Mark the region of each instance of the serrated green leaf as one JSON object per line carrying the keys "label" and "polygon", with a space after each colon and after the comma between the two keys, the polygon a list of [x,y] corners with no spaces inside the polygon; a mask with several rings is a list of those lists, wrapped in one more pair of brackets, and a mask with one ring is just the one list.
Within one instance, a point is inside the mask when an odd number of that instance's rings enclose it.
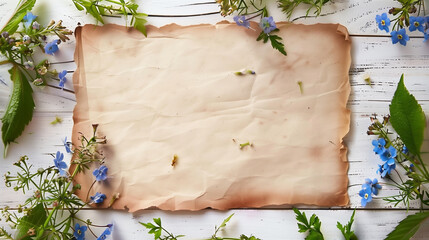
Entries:
{"label": "serrated green leaf", "polygon": [[15,235],[15,239],[17,239],[26,240],[31,239],[28,235],[27,233],[29,229],[33,228],[36,230],[46,221],[47,217],[47,213],[44,208],[42,203],[40,203],[34,207],[27,216],[22,217],[19,221]]}
{"label": "serrated green leaf", "polygon": [[287,56],[287,54],[284,48],[284,44],[281,42],[282,38],[276,35],[269,35],[269,37],[272,47],[277,50],[284,55]]}
{"label": "serrated green leaf", "polygon": [[357,240],[357,236],[354,233],[354,231],[351,231],[351,228],[354,221],[354,217],[355,215],[356,209],[355,209],[352,214],[349,221],[346,225],[343,225],[339,222],[337,222],[337,228],[339,229],[346,240]]}
{"label": "serrated green leaf", "polygon": [[30,85],[25,76],[15,64],[9,71],[13,84],[13,88],[11,97],[8,106],[4,115],[2,119],[2,138],[5,148],[4,155],[5,157],[7,153],[7,149],[8,145],[21,135],[25,127],[31,120],[33,115],[33,111],[35,106],[32,95],[32,89]]}
{"label": "serrated green leaf", "polygon": [[422,213],[417,213],[413,215],[409,215],[398,224],[392,232],[388,234],[387,238],[384,240],[408,240],[416,233],[420,226],[422,222],[429,218],[429,212],[420,212]]}
{"label": "serrated green leaf", "polygon": [[151,223],[145,223],[141,222],[139,223],[148,229],[151,229],[156,227]]}
{"label": "serrated green leaf", "polygon": [[308,224],[306,216],[304,212],[302,214],[297,208],[293,208],[294,213],[295,211],[296,216],[296,220],[301,223],[308,228],[309,226],[309,224]]}
{"label": "serrated green leaf", "polygon": [[19,25],[19,24],[27,13],[29,11],[32,9],[36,1],[37,0],[23,0],[19,6],[17,8],[15,12],[1,31],[2,32],[8,32],[10,36],[11,35],[16,31]]}
{"label": "serrated green leaf", "polygon": [[161,219],[159,218],[154,218],[153,220],[157,225],[161,227]]}
{"label": "serrated green leaf", "polygon": [[424,137],[424,130],[426,122],[425,114],[415,98],[407,89],[404,84],[404,75],[402,75],[396,90],[390,106],[390,121],[392,126],[399,135],[409,151],[413,154],[418,155],[420,154],[421,145],[422,145]]}
{"label": "serrated green leaf", "polygon": [[308,227],[300,223],[298,223],[298,228],[299,228],[298,232],[304,233],[305,232],[308,230]]}

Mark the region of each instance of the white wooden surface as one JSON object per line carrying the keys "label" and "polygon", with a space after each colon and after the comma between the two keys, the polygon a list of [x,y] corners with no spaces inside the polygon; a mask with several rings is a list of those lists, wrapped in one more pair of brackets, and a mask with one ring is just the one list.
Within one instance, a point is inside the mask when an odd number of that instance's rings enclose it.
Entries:
{"label": "white wooden surface", "polygon": [[[405,73],[407,87],[416,97],[422,105],[424,110],[429,114],[429,45],[422,42],[422,37],[414,34],[407,47],[392,44],[386,33],[378,30],[374,21],[375,15],[388,11],[388,6],[396,6],[393,0],[336,0],[324,9],[323,16],[318,18],[298,19],[297,22],[309,24],[317,22],[340,23],[347,27],[352,36],[352,66],[350,70],[350,78],[352,89],[348,106],[352,110],[351,129],[345,140],[349,150],[349,182],[350,208],[340,209],[322,209],[310,208],[306,212],[318,214],[322,221],[322,229],[327,239],[341,239],[341,235],[335,226],[337,220],[346,223],[354,208],[358,208],[354,228],[359,239],[383,239],[406,214],[403,206],[394,207],[377,198],[365,208],[361,208],[358,192],[365,178],[378,177],[376,173],[377,165],[380,161],[372,152],[371,137],[366,135],[366,129],[369,124],[369,115],[373,113],[387,114],[389,103],[401,74]],[[210,237],[213,232],[213,228],[232,212],[237,213],[224,233],[225,236],[236,236],[241,233],[253,234],[265,240],[278,239],[304,239],[304,234],[298,234],[293,212],[289,209],[239,209],[225,212],[210,210],[195,212],[169,212],[153,210],[147,210],[132,214],[121,211],[87,209],[83,211],[82,218],[92,218],[94,223],[104,224],[115,222],[115,229],[113,239],[151,239],[147,232],[137,221],[149,221],[154,217],[161,217],[165,225],[175,233],[187,235],[186,239],[200,239]],[[71,138],[72,120],[72,112],[75,102],[74,93],[49,87],[35,89],[36,110],[32,121],[16,144],[10,146],[7,159],[0,159],[0,174],[16,171],[12,165],[21,155],[28,155],[36,168],[52,164],[52,158],[49,154],[63,149],[61,139],[65,137]],[[219,7],[212,0],[146,0],[137,2],[141,4],[141,10],[149,14],[149,24],[160,26],[170,23],[185,25],[205,23],[215,23],[225,19],[216,13]],[[39,16],[38,21],[46,25],[50,19],[63,20],[65,26],[74,29],[78,24],[95,23],[92,18],[76,10],[70,0],[38,0],[33,12]],[[72,71],[76,68],[73,62],[74,41],[60,45],[60,52],[53,57],[48,57],[57,69]],[[6,206],[14,207],[26,198],[0,183],[0,208]],[[0,79],[7,84],[0,82],[0,115],[4,113],[11,88],[7,67],[3,66],[0,70]],[[0,0],[0,26],[6,22],[15,7],[16,0]],[[270,9],[276,21],[287,20],[273,3]],[[422,229],[414,239],[429,239],[429,230]],[[373,82],[373,87],[366,85],[362,77],[363,73],[369,73]],[[395,194],[395,190],[385,186],[379,195],[384,196]],[[49,124],[57,115],[63,118],[63,123],[53,126]],[[105,21],[123,24],[123,19],[109,17]],[[67,90],[72,90],[72,85],[70,80],[66,85]],[[302,11],[294,15],[293,19],[303,15]],[[416,212],[412,209],[408,214]],[[413,208],[419,207],[414,203]]]}

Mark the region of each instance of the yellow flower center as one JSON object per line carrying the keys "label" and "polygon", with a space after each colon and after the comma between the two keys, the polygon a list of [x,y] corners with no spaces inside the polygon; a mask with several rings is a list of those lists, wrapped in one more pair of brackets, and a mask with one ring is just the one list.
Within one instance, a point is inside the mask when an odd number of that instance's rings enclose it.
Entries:
{"label": "yellow flower center", "polygon": [[381,20],[381,23],[384,27],[385,23],[385,20]]}
{"label": "yellow flower center", "polygon": [[77,230],[77,232],[80,236],[82,232],[81,231],[81,230]]}
{"label": "yellow flower center", "polygon": [[368,199],[369,195],[366,193],[364,197],[366,199]]}
{"label": "yellow flower center", "polygon": [[404,37],[400,34],[398,34],[398,39],[402,40],[401,39]]}
{"label": "yellow flower center", "polygon": [[419,22],[414,22],[414,26],[417,27],[420,25]]}

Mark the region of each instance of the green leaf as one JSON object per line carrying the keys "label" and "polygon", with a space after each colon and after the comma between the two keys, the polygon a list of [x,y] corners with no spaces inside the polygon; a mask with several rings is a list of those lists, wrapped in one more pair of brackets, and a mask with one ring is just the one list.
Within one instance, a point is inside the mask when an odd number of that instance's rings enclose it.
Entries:
{"label": "green leaf", "polygon": [[160,227],[158,230],[154,232],[154,235],[155,239],[159,239],[161,236],[162,230]]}
{"label": "green leaf", "polygon": [[46,221],[47,217],[47,213],[44,208],[42,203],[40,203],[34,207],[27,216],[25,216],[18,220],[17,230],[15,234],[15,239],[19,239],[24,240],[31,239],[28,235],[27,233],[29,229],[33,228],[36,230]]}
{"label": "green leaf", "polygon": [[142,13],[138,13],[138,14],[133,15],[133,20],[132,18],[133,26],[133,27],[142,33],[146,36],[147,36],[146,27],[145,25],[147,21],[146,18],[147,15]]}
{"label": "green leaf", "polygon": [[276,35],[269,35],[269,37],[272,47],[277,50],[284,55],[287,56],[287,54],[284,48],[284,44],[281,42],[282,38]]}
{"label": "green leaf", "polygon": [[156,228],[156,226],[155,226],[151,223],[146,223],[140,222],[140,224],[144,226],[148,229]]}
{"label": "green leaf", "polygon": [[393,127],[400,137],[410,152],[415,155],[420,155],[420,151],[424,136],[424,130],[426,122],[425,115],[421,107],[418,103],[414,96],[410,94],[404,84],[404,75],[402,75],[392,100],[390,107],[390,113],[391,117],[390,120]]}
{"label": "green leaf", "polygon": [[[296,220],[299,222],[308,229],[309,227],[309,226],[306,216],[304,212],[302,214],[297,208],[293,208],[294,213],[295,211],[296,216]],[[301,230],[302,228],[303,230],[303,228],[299,226],[299,223],[298,225]]]}
{"label": "green leaf", "polygon": [[157,225],[161,227],[161,219],[159,218],[154,218],[153,220]]}
{"label": "green leaf", "polygon": [[9,71],[13,84],[13,88],[11,97],[8,106],[4,115],[2,119],[3,126],[2,127],[2,138],[5,148],[4,155],[5,157],[7,153],[7,149],[8,145],[21,135],[25,127],[31,120],[33,115],[33,111],[35,106],[32,96],[32,89],[30,85],[25,76],[15,64]]}
{"label": "green leaf", "polygon": [[399,224],[392,232],[388,234],[387,238],[384,240],[407,240],[409,239],[416,233],[420,226],[422,222],[428,218],[429,218],[429,212],[422,212],[420,213],[415,213],[417,214],[407,216],[404,220],[402,220]]}
{"label": "green leaf", "polygon": [[10,36],[11,35],[16,31],[19,25],[19,24],[27,13],[29,11],[32,9],[36,1],[37,0],[23,0],[19,6],[17,8],[14,14],[0,32],[8,32]]}
{"label": "green leaf", "polygon": [[227,224],[233,216],[234,214],[235,213],[232,214],[225,219],[219,227],[219,229],[225,227],[226,226],[226,222]]}
{"label": "green leaf", "polygon": [[341,232],[346,240],[357,240],[357,236],[354,233],[354,231],[351,231],[351,228],[354,221],[354,218],[356,209],[355,209],[350,218],[350,219],[346,226],[345,224],[344,226],[339,222],[337,222],[337,227]]}
{"label": "green leaf", "polygon": [[84,10],[84,6],[83,8],[77,0],[73,0],[73,2],[75,6],[79,11],[83,11]]}
{"label": "green leaf", "polygon": [[309,240],[324,240],[324,238],[322,234],[318,232],[314,231],[310,231],[309,235],[304,239]]}

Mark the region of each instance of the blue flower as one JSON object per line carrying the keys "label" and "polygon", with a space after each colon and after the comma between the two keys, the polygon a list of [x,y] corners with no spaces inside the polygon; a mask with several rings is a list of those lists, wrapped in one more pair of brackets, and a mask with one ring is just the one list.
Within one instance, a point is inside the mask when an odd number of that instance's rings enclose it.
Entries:
{"label": "blue flower", "polygon": [[393,165],[395,163],[395,159],[393,159],[397,156],[397,152],[396,149],[392,146],[391,146],[387,149],[381,155],[380,153],[380,158],[384,161],[389,165]]}
{"label": "blue flower", "polygon": [[80,226],[77,222],[75,226],[74,232],[73,234],[76,239],[77,240],[84,240],[85,238],[85,233],[87,229],[87,226]]}
{"label": "blue flower", "polygon": [[64,88],[64,85],[67,80],[67,78],[65,77],[67,73],[67,70],[64,70],[58,74],[59,80],[60,78],[59,87]]}
{"label": "blue flower", "polygon": [[390,20],[387,16],[387,15],[388,14],[384,13],[380,16],[381,15],[376,15],[376,21],[380,30],[386,30],[384,31],[389,32]]}
{"label": "blue flower", "polygon": [[365,188],[370,188],[372,193],[375,195],[378,195],[378,190],[382,188],[380,184],[379,184],[377,179],[375,178],[372,180],[368,178],[366,179],[365,180],[365,184],[362,185],[363,190]]}
{"label": "blue flower", "polygon": [[408,150],[406,146],[404,145],[402,148],[402,153],[407,154],[408,152]]}
{"label": "blue flower", "polygon": [[24,25],[27,29],[33,22],[37,17],[37,16],[32,14],[31,12],[28,12],[23,18],[22,20],[24,24]]}
{"label": "blue flower", "polygon": [[55,166],[59,171],[60,176],[66,176],[66,171],[63,170],[67,168],[67,164],[63,161],[64,157],[63,153],[61,153],[58,151],[57,151],[55,159],[54,157],[54,162]]}
{"label": "blue flower", "polygon": [[107,174],[108,168],[104,165],[100,166],[97,170],[96,168],[93,172],[94,177],[95,176],[97,181],[102,181],[107,179]]}
{"label": "blue flower", "polygon": [[233,19],[238,26],[242,26],[248,28],[250,27],[250,22],[247,20],[246,20],[245,16],[234,16],[234,18]]}
{"label": "blue flower", "polygon": [[108,237],[107,236],[111,234],[113,229],[113,224],[108,224],[106,229],[103,232],[97,239],[98,240],[104,240]]}
{"label": "blue flower", "polygon": [[389,165],[386,163],[382,165],[378,165],[379,167],[377,171],[377,173],[380,173],[380,175],[383,179],[386,175],[389,175],[393,169],[394,170],[396,168],[396,164],[390,165]]}
{"label": "blue flower", "polygon": [[406,33],[405,29],[401,29],[398,31],[392,31],[391,34],[392,43],[395,44],[399,42],[401,44],[405,46],[406,46],[406,42],[409,41],[410,38],[409,37]]}
{"label": "blue flower", "polygon": [[67,137],[65,137],[64,141],[63,139],[63,144],[65,148],[67,153],[72,153],[70,145],[70,142],[67,142]]}
{"label": "blue flower", "polygon": [[45,45],[44,49],[46,54],[52,55],[59,50],[58,46],[59,40],[54,40],[50,42]]}
{"label": "blue flower", "polygon": [[268,17],[265,17],[261,19],[260,26],[266,34],[270,33],[271,32],[277,28],[272,16]]}
{"label": "blue flower", "polygon": [[418,17],[410,16],[409,21],[410,19],[410,24],[409,28],[410,32],[412,32],[416,30],[421,31],[419,32],[424,32],[424,28],[425,18],[421,17]]}
{"label": "blue flower", "polygon": [[367,204],[367,203],[372,201],[372,192],[371,188],[362,188],[364,189],[360,190],[359,195],[360,196],[362,197],[361,202],[361,204],[364,208]]}
{"label": "blue flower", "polygon": [[385,150],[384,145],[385,147],[386,143],[385,139],[381,138],[377,140],[373,140],[372,143],[372,144],[374,147],[373,151],[377,154],[382,154]]}
{"label": "blue flower", "polygon": [[107,195],[98,192],[97,191],[95,195],[90,197],[90,198],[94,204],[95,202],[96,204],[101,203],[105,200],[106,196]]}
{"label": "blue flower", "polygon": [[415,172],[414,166],[415,168],[414,164],[410,164],[409,168],[409,172]]}

